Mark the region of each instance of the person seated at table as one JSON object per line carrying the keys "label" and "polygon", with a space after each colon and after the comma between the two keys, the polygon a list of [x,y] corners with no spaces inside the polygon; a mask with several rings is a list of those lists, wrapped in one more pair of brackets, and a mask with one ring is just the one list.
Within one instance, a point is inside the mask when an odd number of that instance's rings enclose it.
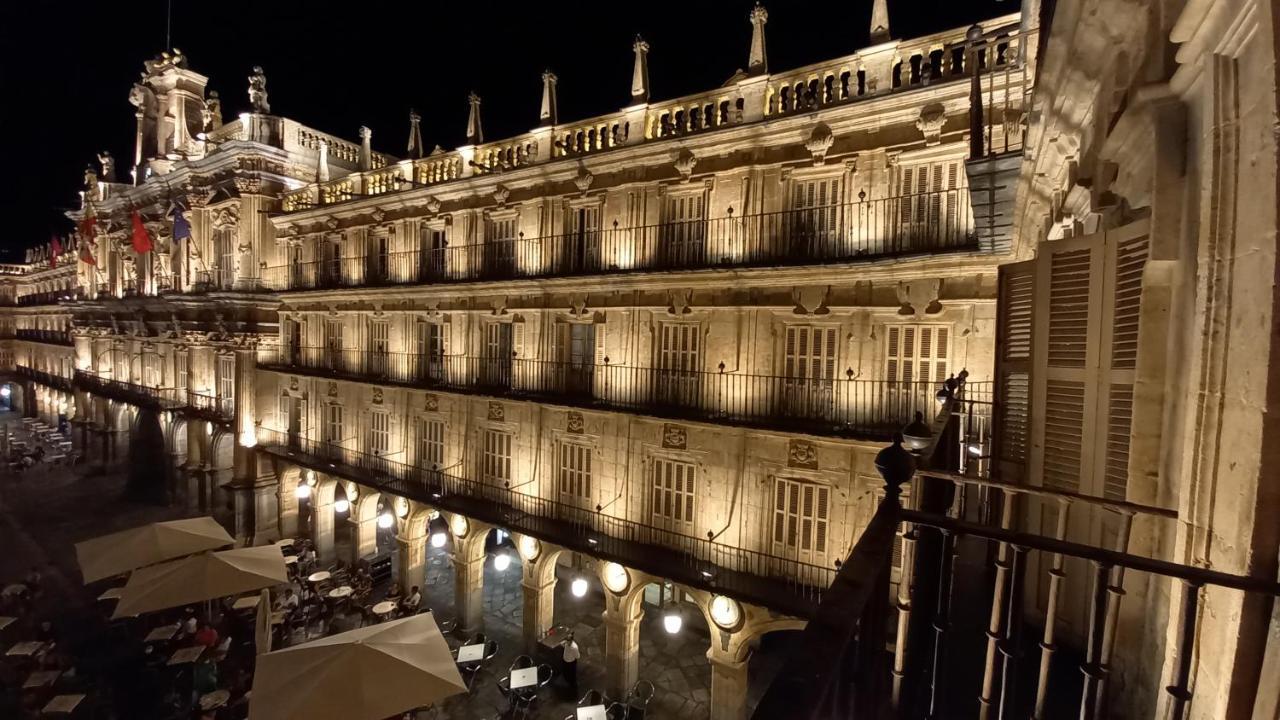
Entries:
{"label": "person seated at table", "polygon": [[180,628],[180,634],[187,637],[194,636],[198,629],[199,622],[196,616],[194,608],[185,608],[185,617]]}
{"label": "person seated at table", "polygon": [[297,610],[300,604],[299,598],[294,592],[292,588],[286,588],[282,596],[277,598],[276,609],[281,610],[291,613]]}
{"label": "person seated at table", "polygon": [[410,593],[400,601],[400,606],[403,611],[408,614],[415,614],[420,610],[421,602],[421,594],[418,586],[414,585],[411,589]]}
{"label": "person seated at table", "polygon": [[29,593],[34,594],[38,593],[41,587],[42,579],[42,575],[38,566],[32,566],[31,570],[27,573],[22,584],[26,586]]}
{"label": "person seated at table", "polygon": [[218,642],[218,633],[215,628],[205,622],[200,622],[198,630],[194,635],[194,640],[197,645],[202,645],[207,648],[211,649],[217,646]]}
{"label": "person seated at table", "polygon": [[52,622],[47,619],[40,621],[35,633],[35,639],[40,642],[47,643],[55,640],[55,635]]}

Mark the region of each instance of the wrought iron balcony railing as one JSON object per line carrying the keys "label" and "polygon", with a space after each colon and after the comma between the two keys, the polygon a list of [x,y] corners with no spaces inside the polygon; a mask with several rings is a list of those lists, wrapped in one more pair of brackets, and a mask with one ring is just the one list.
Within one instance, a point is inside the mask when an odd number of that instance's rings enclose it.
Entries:
{"label": "wrought iron balcony railing", "polygon": [[186,394],[188,413],[209,420],[225,424],[231,423],[234,419],[235,413],[235,403],[234,398],[219,397],[211,394],[188,390]]}
{"label": "wrought iron balcony railing", "polygon": [[[259,359],[260,366],[281,371],[413,387],[436,388],[468,393],[539,399],[575,406],[625,410],[666,417],[791,430],[846,437],[886,438],[912,420],[917,410],[930,418],[937,412],[937,382],[903,382],[854,379],[851,372],[840,378],[807,378],[638,367],[608,364],[596,365],[502,357],[434,356],[308,347],[285,350]],[[967,383],[969,396],[990,392],[983,383]]]}
{"label": "wrought iron balcony railing", "polygon": [[74,345],[71,337],[67,331],[32,329],[17,329],[15,335],[17,339],[52,344],[68,346]]}
{"label": "wrought iron balcony railing", "polygon": [[76,370],[74,377],[74,387],[105,397],[139,407],[156,410],[176,410],[186,406],[181,392],[175,388],[155,387],[114,379],[84,370]]}
{"label": "wrought iron balcony railing", "polygon": [[756,266],[793,266],[859,261],[917,254],[976,249],[966,189],[953,189],[907,196],[865,200],[852,203],[778,212],[670,222],[640,227],[594,229],[550,236],[497,238],[478,244],[428,246],[412,250],[326,258],[264,268],[263,285],[276,290],[324,289],[422,283],[442,283]]}
{"label": "wrought iron balcony railing", "polygon": [[18,365],[15,370],[19,376],[33,381],[44,386],[70,393],[73,389],[72,379],[32,368],[27,366]]}
{"label": "wrought iron balcony railing", "polygon": [[257,444],[266,451],[307,467],[372,486],[379,490],[536,537],[541,540],[707,590],[733,596],[802,617],[808,617],[835,576],[836,568],[819,566],[683,534],[586,509],[431,468],[410,465],[336,444],[260,428]]}
{"label": "wrought iron balcony railing", "polygon": [[18,296],[16,302],[18,306],[51,305],[64,301],[76,300],[83,297],[83,290],[79,287],[59,290],[38,292]]}

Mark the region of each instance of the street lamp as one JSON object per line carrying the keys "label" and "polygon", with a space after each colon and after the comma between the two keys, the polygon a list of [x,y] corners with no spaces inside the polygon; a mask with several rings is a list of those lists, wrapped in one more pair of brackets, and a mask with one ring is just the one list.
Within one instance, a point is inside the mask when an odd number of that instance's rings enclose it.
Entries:
{"label": "street lamp", "polygon": [[438,549],[444,547],[447,542],[447,535],[443,532],[437,531],[431,535],[431,546]]}
{"label": "street lamp", "polygon": [[300,500],[307,500],[311,495],[311,489],[310,485],[304,483],[298,485],[295,491],[295,496]]}
{"label": "street lamp", "polygon": [[582,598],[587,594],[588,588],[588,581],[580,576],[572,581],[570,589],[573,596],[578,598]]}
{"label": "street lamp", "polygon": [[663,618],[663,625],[666,632],[673,635],[679,633],[682,627],[682,617],[675,608],[669,608]]}
{"label": "street lamp", "polygon": [[917,451],[925,449],[929,444],[932,438],[932,432],[929,426],[924,421],[924,414],[920,411],[916,411],[912,422],[904,427],[901,434],[910,450]]}
{"label": "street lamp", "polygon": [[885,481],[886,494],[899,495],[902,486],[910,480],[915,471],[915,458],[902,445],[904,436],[898,432],[894,437],[892,444],[878,452],[874,463],[877,470]]}
{"label": "street lamp", "polygon": [[334,510],[338,513],[345,513],[349,511],[350,507],[350,501],[344,498],[340,498],[334,502]]}
{"label": "street lamp", "polygon": [[379,528],[384,529],[390,529],[394,523],[394,518],[390,512],[383,512],[378,518],[377,523]]}
{"label": "street lamp", "polygon": [[494,559],[494,569],[499,572],[503,572],[509,568],[511,563],[511,557],[505,552],[499,552]]}

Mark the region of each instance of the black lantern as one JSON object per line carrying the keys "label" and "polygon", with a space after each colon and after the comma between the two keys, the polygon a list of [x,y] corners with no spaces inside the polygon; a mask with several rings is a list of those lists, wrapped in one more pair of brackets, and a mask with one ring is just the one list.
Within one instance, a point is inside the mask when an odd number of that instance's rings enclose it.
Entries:
{"label": "black lantern", "polygon": [[915,459],[903,446],[903,433],[896,433],[892,444],[878,452],[874,463],[877,470],[885,481],[886,494],[896,496],[900,494],[901,486],[910,480],[915,471]]}

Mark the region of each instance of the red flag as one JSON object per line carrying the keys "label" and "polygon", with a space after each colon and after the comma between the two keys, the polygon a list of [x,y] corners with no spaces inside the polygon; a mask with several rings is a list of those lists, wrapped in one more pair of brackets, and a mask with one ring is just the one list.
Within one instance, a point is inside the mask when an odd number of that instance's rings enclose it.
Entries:
{"label": "red flag", "polygon": [[94,238],[96,227],[96,218],[87,214],[83,218],[79,226],[80,237],[79,242],[80,250],[79,259],[87,264],[96,266],[96,260],[93,255]]}
{"label": "red flag", "polygon": [[133,248],[138,255],[144,254],[152,250],[152,243],[149,235],[138,212],[135,209],[132,213],[132,244]]}
{"label": "red flag", "polygon": [[50,247],[50,267],[56,267],[58,258],[62,252],[61,244],[56,234],[52,236]]}

